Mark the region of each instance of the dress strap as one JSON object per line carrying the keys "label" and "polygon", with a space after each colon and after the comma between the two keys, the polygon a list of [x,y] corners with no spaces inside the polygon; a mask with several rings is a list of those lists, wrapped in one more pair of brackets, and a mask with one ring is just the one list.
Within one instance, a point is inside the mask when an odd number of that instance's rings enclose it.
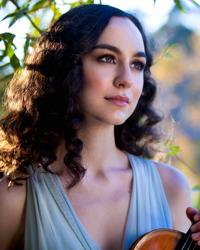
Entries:
{"label": "dress strap", "polygon": [[152,230],[160,228],[172,228],[172,223],[171,214],[169,206],[162,182],[158,171],[154,163],[150,160],[129,154],[128,155],[130,164],[133,169],[133,190],[131,200],[130,208],[130,212],[128,218],[126,233],[125,234],[126,238],[124,242],[126,242],[125,249],[128,249],[135,240],[142,235]]}

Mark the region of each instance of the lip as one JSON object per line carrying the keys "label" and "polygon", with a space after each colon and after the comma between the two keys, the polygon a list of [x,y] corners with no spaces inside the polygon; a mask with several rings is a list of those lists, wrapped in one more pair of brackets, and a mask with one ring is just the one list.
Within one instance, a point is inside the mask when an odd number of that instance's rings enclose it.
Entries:
{"label": "lip", "polygon": [[116,100],[124,102],[129,103],[129,98],[127,96],[123,96],[117,95],[115,96],[104,97],[106,98],[104,99],[111,100]]}
{"label": "lip", "polygon": [[121,107],[126,106],[127,106],[128,103],[129,105],[129,98],[127,96],[123,96],[118,95],[114,96],[105,97],[105,99],[118,106],[123,106]]}

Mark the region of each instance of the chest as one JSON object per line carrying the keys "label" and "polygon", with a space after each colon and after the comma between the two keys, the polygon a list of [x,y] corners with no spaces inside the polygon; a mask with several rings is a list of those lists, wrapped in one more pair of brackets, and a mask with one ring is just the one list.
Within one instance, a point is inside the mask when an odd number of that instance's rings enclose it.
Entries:
{"label": "chest", "polygon": [[91,189],[92,191],[77,190],[73,192],[67,194],[75,212],[77,216],[84,228],[84,229],[97,244],[102,250],[106,249],[113,250],[122,249],[124,234],[126,227],[127,220],[131,198],[132,184],[130,176],[126,182],[116,188],[110,189],[106,188],[106,184],[100,188]]}

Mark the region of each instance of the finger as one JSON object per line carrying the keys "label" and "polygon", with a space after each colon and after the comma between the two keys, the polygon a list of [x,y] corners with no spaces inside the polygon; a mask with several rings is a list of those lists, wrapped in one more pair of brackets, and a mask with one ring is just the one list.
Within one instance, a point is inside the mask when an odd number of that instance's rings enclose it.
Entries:
{"label": "finger", "polygon": [[197,215],[198,214],[198,210],[194,208],[190,207],[189,206],[186,210],[187,217],[193,222],[194,221],[194,217],[195,217],[195,222],[197,218],[198,221],[198,218],[194,216]]}
{"label": "finger", "polygon": [[194,232],[199,232],[200,234],[200,221],[195,223],[191,226],[191,231]]}
{"label": "finger", "polygon": [[197,212],[194,216],[193,218],[195,222],[196,222],[200,221],[200,212]]}
{"label": "finger", "polygon": [[192,239],[195,241],[200,241],[200,232],[197,232],[192,234]]}

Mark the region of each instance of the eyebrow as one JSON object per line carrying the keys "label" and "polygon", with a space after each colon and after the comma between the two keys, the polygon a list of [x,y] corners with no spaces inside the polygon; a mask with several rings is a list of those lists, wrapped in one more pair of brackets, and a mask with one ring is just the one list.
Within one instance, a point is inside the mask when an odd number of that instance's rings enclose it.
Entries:
{"label": "eyebrow", "polygon": [[[92,48],[95,49],[107,49],[114,52],[118,54],[121,54],[121,50],[118,48],[112,45],[106,44],[100,44],[96,45]],[[142,57],[147,58],[146,54],[144,53],[146,52],[140,51],[137,52],[132,56],[137,57]]]}

